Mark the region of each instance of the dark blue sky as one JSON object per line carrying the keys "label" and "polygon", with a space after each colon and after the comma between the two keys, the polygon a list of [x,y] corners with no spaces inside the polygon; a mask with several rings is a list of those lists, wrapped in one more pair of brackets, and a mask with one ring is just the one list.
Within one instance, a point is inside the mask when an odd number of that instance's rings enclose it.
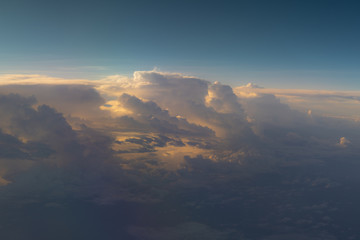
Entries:
{"label": "dark blue sky", "polygon": [[174,71],[191,74],[211,80],[217,80],[234,85],[241,85],[251,81],[266,87],[337,89],[360,89],[359,77],[360,49],[360,17],[359,12],[360,4],[356,1],[217,1],[85,1],[3,0],[0,4],[0,73],[37,73],[63,77],[79,77],[95,79],[112,74],[130,74],[136,70],[151,70],[154,66],[163,71]]}

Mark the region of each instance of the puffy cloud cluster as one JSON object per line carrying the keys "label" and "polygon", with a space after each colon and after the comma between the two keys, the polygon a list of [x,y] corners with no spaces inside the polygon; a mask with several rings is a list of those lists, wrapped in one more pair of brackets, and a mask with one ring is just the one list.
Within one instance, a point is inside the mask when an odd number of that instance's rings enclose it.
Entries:
{"label": "puffy cloud cluster", "polygon": [[[85,146],[78,147],[80,138],[85,132],[98,131],[108,138],[106,147],[111,157],[134,160],[124,165],[130,166],[147,159],[181,167],[187,156],[195,157],[199,154],[216,162],[225,161],[252,164],[258,162],[267,166],[289,161],[288,156],[294,155],[296,159],[305,160],[309,154],[319,159],[330,154],[326,152],[337,151],[334,145],[344,147],[348,146],[347,151],[355,151],[353,147],[360,137],[352,130],[358,127],[357,122],[304,113],[291,107],[265,89],[252,84],[234,89],[218,82],[212,83],[204,80],[175,73],[165,73],[154,71],[140,71],[135,73],[133,78],[111,76],[99,81],[87,82],[80,85],[75,81],[71,84],[60,80],[48,79],[45,84],[36,84],[35,78],[40,77],[39,82],[44,81],[45,76],[2,76],[8,79],[13,78],[10,84],[6,84],[1,87],[2,99],[1,107],[3,112],[1,126],[2,131],[24,141],[40,141],[52,150],[65,155],[59,158],[74,159],[81,159]],[[31,82],[23,83],[24,79],[31,79]],[[348,138],[353,142],[350,146]]]}
{"label": "puffy cloud cluster", "polygon": [[[125,93],[120,96],[118,100],[118,106],[124,109],[129,113],[125,115],[128,118],[132,117],[134,121],[138,121],[139,125],[143,124],[142,125],[147,128],[148,131],[156,132],[166,134],[175,134],[191,136],[191,135],[200,136],[212,136],[213,132],[211,129],[194,124],[189,123],[186,119],[178,116],[170,116],[169,112],[160,108],[155,102],[151,101],[147,101],[145,102],[134,96],[129,95]],[[121,116],[119,120],[121,121]]]}
{"label": "puffy cloud cluster", "polygon": [[[338,211],[351,213],[357,202],[345,203],[336,196],[342,190],[351,198],[358,190],[353,187],[360,180],[357,173],[360,152],[356,147],[360,141],[359,123],[347,114],[342,118],[329,116],[327,106],[320,112],[321,106],[312,105],[315,99],[323,99],[338,107],[346,101],[353,103],[358,100],[355,93],[314,93],[267,89],[251,84],[237,88],[175,73],[166,73],[154,71],[134,72],[133,78],[112,76],[96,81],[52,79],[45,76],[7,75],[1,77],[0,102],[0,201],[6,216],[12,216],[4,209],[10,206],[24,213],[33,207],[45,213],[50,207],[56,216],[62,211],[74,212],[100,209],[92,225],[116,218],[121,226],[104,227],[98,234],[94,227],[94,236],[102,236],[103,231],[112,233],[105,240],[116,236],[123,239],[197,239],[205,237],[211,239],[284,239],[290,236],[294,239],[343,239],[360,236],[354,224],[342,220]],[[19,228],[9,224],[9,231],[4,233],[7,238]],[[340,116],[341,110],[334,109],[334,115]],[[0,217],[0,226],[8,224]],[[27,222],[23,219],[21,227],[26,228]],[[110,212],[119,213],[115,218]],[[341,190],[345,184],[350,188]],[[69,234],[75,229],[69,228]]]}

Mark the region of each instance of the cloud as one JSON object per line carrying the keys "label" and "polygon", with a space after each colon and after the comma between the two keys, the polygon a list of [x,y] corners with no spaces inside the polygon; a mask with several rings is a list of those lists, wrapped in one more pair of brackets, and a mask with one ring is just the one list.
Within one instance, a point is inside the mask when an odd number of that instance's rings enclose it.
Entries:
{"label": "cloud", "polygon": [[78,84],[91,84],[91,81],[83,79],[68,79],[52,77],[44,75],[36,74],[2,74],[4,75],[0,75],[0,85],[24,85],[45,84],[74,84],[75,81]]}
{"label": "cloud", "polygon": [[[19,209],[18,216],[26,227],[26,214],[32,209],[44,214],[57,212],[51,219],[57,219],[61,214],[54,209],[61,208],[63,213],[95,213],[82,222],[92,234],[103,221],[109,225],[101,229],[110,234],[107,240],[126,235],[129,239],[196,239],[205,237],[211,239],[270,239],[291,237],[295,239],[344,239],[360,236],[356,223],[358,173],[360,152],[357,147],[360,142],[359,122],[345,115],[340,119],[341,110],[334,109],[334,116],[320,113],[328,111],[321,104],[306,108],[319,99],[336,107],[357,102],[356,93],[337,93],[265,89],[252,85],[236,88],[216,82],[212,83],[196,77],[153,71],[139,71],[131,78],[117,75],[94,81],[62,80],[36,75],[3,76],[4,82],[0,89],[0,207],[9,216],[14,216],[8,209]],[[0,226],[6,226],[7,217],[0,217]],[[353,219],[343,220],[343,214]],[[8,236],[15,232],[7,231]]]}
{"label": "cloud", "polygon": [[209,86],[207,99],[206,97],[208,106],[210,106],[216,111],[222,113],[234,113],[243,114],[243,110],[242,107],[238,101],[237,97],[233,92],[232,88],[230,86],[219,84],[221,83],[216,82],[215,83]]}
{"label": "cloud", "polygon": [[339,141],[340,142],[336,144],[341,147],[346,147],[351,143],[347,138],[343,137],[341,137]]}
{"label": "cloud", "polygon": [[[237,96],[231,87],[217,82],[213,84],[204,80],[175,73],[166,73],[154,71],[140,71],[134,73],[134,77],[111,76],[101,80],[93,81],[91,86],[88,82],[81,85],[75,80],[66,84],[39,84],[45,76],[32,75],[6,76],[8,78],[19,79],[18,84],[24,79],[31,79],[32,84],[5,85],[0,88],[0,92],[7,93],[14,92],[28,97],[29,101],[34,94],[38,102],[29,103],[29,109],[45,103],[65,115],[67,124],[81,132],[82,124],[88,125],[114,137],[124,139],[123,146],[131,143],[125,139],[139,139],[138,143],[132,142],[132,153],[136,145],[141,149],[149,151],[158,151],[162,148],[168,147],[172,144],[177,146],[180,153],[180,147],[193,147],[208,150],[207,156],[214,155],[222,155],[222,152],[256,152],[263,155],[270,149],[279,148],[282,144],[288,152],[310,146],[316,149],[315,144],[324,144],[328,147],[336,143],[339,135],[347,134],[358,124],[345,121],[322,117],[314,113],[310,115],[292,108],[266,89],[258,87],[253,84],[242,87],[236,89]],[[149,147],[144,139],[159,139],[160,135],[172,140],[161,146]],[[35,124],[30,121],[18,120],[20,125],[34,125],[29,130],[34,129],[33,137],[41,132]],[[37,114],[42,114],[44,119],[52,110],[44,106],[37,108]],[[356,142],[358,138],[353,132],[350,137]],[[333,129],[340,121],[343,127]],[[130,135],[135,133],[142,136],[136,137]]]}
{"label": "cloud", "polygon": [[332,117],[343,118],[348,118],[354,120],[359,120],[359,116],[358,116],[360,93],[359,91],[339,91],[319,90],[283,89],[261,88],[255,88],[247,85],[234,88],[234,92],[241,98],[248,97],[248,98],[255,97],[259,95],[270,94],[275,96],[282,102],[288,105],[292,108],[301,112],[307,112],[311,110],[313,114]]}
{"label": "cloud", "polygon": [[30,97],[26,98],[16,94],[11,94],[9,95],[0,95],[0,122],[0,128],[6,133],[21,140],[24,144],[33,143],[33,147],[44,145],[52,149],[61,154],[61,159],[57,159],[60,161],[68,161],[76,159],[79,157],[80,153],[77,148],[78,146],[75,133],[62,115],[46,105],[40,105],[34,108],[36,101],[35,97]]}
{"label": "cloud", "polygon": [[236,97],[229,86],[219,84],[210,85],[210,83],[201,79],[185,76],[178,74],[174,74],[151,71],[152,72],[135,72],[133,81],[145,83],[135,88],[125,89],[130,93],[143,99],[149,100],[154,102],[162,108],[167,110],[171,115],[180,116],[184,118],[188,121],[214,130],[217,135],[222,137],[233,138],[234,133],[248,139],[252,138],[251,133],[248,128],[241,106],[237,101]]}
{"label": "cloud", "polygon": [[122,94],[119,98],[118,102],[120,106],[132,114],[127,114],[127,116],[130,116],[144,125],[148,125],[151,131],[160,132],[158,133],[181,134],[190,136],[192,135],[205,136],[209,137],[213,135],[213,131],[206,127],[202,127],[198,125],[188,123],[186,119],[180,117],[176,117],[170,116],[169,112],[160,108],[155,102],[151,101],[144,102],[137,98],[137,97],[126,94]]}
{"label": "cloud", "polygon": [[87,85],[80,85],[75,83],[71,84],[46,84],[24,85],[10,85],[0,86],[0,93],[5,94],[12,93],[27,97],[36,96],[38,104],[45,104],[50,106],[67,115],[72,115],[73,117],[92,118],[106,115],[107,113],[99,109],[105,102],[104,98],[91,86]]}

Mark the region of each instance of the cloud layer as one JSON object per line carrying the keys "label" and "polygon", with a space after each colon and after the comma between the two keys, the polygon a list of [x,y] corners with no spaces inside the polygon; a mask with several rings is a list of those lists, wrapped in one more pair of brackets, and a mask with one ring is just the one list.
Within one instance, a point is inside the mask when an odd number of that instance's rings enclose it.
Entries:
{"label": "cloud layer", "polygon": [[[96,81],[55,79],[38,75],[1,75],[0,101],[0,201],[4,215],[0,219],[0,225],[8,230],[0,234],[3,238],[24,239],[40,226],[31,225],[23,215],[35,208],[39,215],[39,224],[47,224],[47,218],[57,218],[66,228],[57,239],[81,237],[111,239],[117,238],[128,239],[261,239],[357,239],[360,235],[355,225],[359,178],[357,172],[360,153],[357,147],[360,141],[359,126],[355,113],[349,114],[349,109],[357,110],[357,92],[337,92],[264,89],[252,84],[236,88],[180,74],[151,71],[138,71],[132,78],[112,76]],[[63,220],[71,217],[80,221],[79,230],[74,229]],[[328,105],[341,106],[348,104],[343,114],[336,107],[331,115]],[[82,229],[96,225],[88,236]],[[41,231],[43,238],[47,238],[52,234]],[[93,217],[87,217],[83,212],[93,212]],[[350,200],[339,199],[340,192]],[[20,218],[16,224],[7,219]],[[53,222],[48,227],[53,230],[57,223]]]}

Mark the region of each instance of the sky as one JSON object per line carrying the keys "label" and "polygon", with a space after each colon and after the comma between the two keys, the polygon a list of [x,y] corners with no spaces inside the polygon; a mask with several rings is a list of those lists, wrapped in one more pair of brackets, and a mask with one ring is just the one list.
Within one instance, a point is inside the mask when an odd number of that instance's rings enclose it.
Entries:
{"label": "sky", "polygon": [[335,1],[331,0],[307,1],[215,1],[79,1],[5,0],[0,2],[0,24],[1,32],[0,53],[1,73],[42,74],[58,77],[96,79],[109,75],[119,74],[131,76],[134,71],[151,70],[155,67],[165,72],[179,72],[214,81],[221,81],[236,87],[251,82],[267,87],[342,90],[359,90],[359,48],[358,44],[360,36],[358,29],[360,18],[358,14],[359,3],[355,1]]}
{"label": "sky", "polygon": [[360,239],[358,223],[360,194],[360,113],[359,57],[358,3],[349,1],[115,1],[40,1],[2,0],[0,7],[0,239],[25,240],[31,239],[146,240],[202,240],[353,240]]}

